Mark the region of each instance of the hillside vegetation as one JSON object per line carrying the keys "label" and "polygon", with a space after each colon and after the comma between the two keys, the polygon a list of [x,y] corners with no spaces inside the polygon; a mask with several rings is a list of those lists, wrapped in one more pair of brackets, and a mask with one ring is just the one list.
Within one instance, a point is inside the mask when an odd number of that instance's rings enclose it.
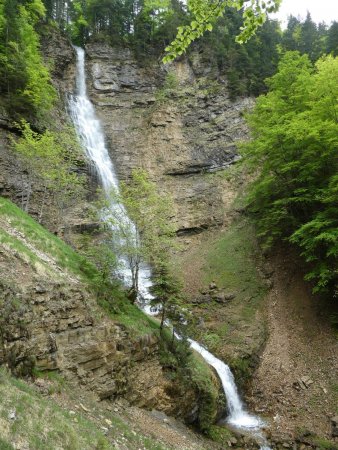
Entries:
{"label": "hillside vegetation", "polygon": [[[249,402],[249,409],[271,418],[271,442],[278,448],[335,448],[328,440],[338,434],[336,415],[336,341],[328,320],[338,323],[332,304],[338,295],[338,23],[315,25],[309,13],[304,22],[291,16],[284,32],[277,21],[267,19],[250,41],[241,46],[236,40],[246,17],[254,27],[264,16],[250,17],[250,9],[222,8],[218,22],[205,24],[205,34],[195,43],[187,34],[184,46],[174,49],[172,56],[186,54],[169,68],[162,65],[165,49],[194,17],[185,4],[175,0],[0,0],[0,195],[0,292],[0,449],[84,449],[163,450],[167,448],[197,450],[218,448],[204,437],[211,436],[222,447],[253,448],[255,444],[215,424],[227,409],[219,378],[204,360],[190,350],[185,334],[195,338],[231,366],[240,389]],[[121,179],[121,200],[139,231],[137,235],[132,224],[130,254],[124,247],[118,256],[116,243],[126,243],[122,233],[115,241],[101,225],[102,210],[94,217],[90,209],[98,195],[98,177],[82,153],[74,128],[70,127],[64,100],[75,86],[75,54],[72,43],[86,48],[88,89]],[[138,295],[130,295],[116,273],[121,255],[133,260],[143,246],[143,258],[136,258],[135,275],[142,259],[152,267],[154,304],[163,306],[162,322],[145,314],[135,303]],[[141,175],[152,189],[143,191],[133,182],[132,166],[150,169]],[[177,238],[172,226],[182,213],[184,227],[177,232],[182,248],[171,244],[167,238]],[[184,279],[184,288],[177,281],[168,265],[171,255]],[[242,145],[240,159],[235,144],[249,133],[242,117],[246,116],[252,139]],[[236,183],[228,166],[241,159],[246,169],[238,172]],[[169,191],[176,191],[177,211],[159,214],[170,206]],[[313,307],[313,299],[328,298],[329,310]],[[159,191],[163,196],[160,210],[149,207]],[[276,3],[234,0],[233,6]],[[232,199],[245,189],[246,205]],[[198,437],[181,422],[192,424],[201,433]],[[192,38],[199,36],[199,22],[194,22]],[[303,282],[303,274],[316,295],[312,296]],[[121,417],[112,413],[123,404],[125,408]],[[135,235],[144,242],[135,247]],[[174,326],[183,339],[175,339]],[[314,432],[326,440],[316,442]],[[214,2],[204,2],[203,12]],[[242,113],[256,103],[251,112]],[[290,263],[296,252],[294,268]]]}
{"label": "hillside vegetation", "polygon": [[251,166],[258,176],[251,186],[247,205],[256,218],[259,235],[267,247],[274,243],[286,240],[299,247],[301,253],[308,264],[306,279],[314,282],[314,290],[336,295],[338,275],[338,145],[338,86],[336,82],[338,75],[338,59],[331,56],[321,59],[313,66],[306,55],[301,56],[298,52],[288,52],[281,61],[278,72],[267,81],[271,91],[266,95],[260,97],[253,112],[248,115],[248,122],[251,128],[253,137],[252,141],[243,146],[243,154],[246,163]]}
{"label": "hillside vegetation", "polygon": [[105,450],[117,448],[122,444],[124,448],[132,450],[136,447],[151,450],[164,450],[168,447],[153,439],[131,429],[127,421],[103,406],[99,406],[92,397],[85,397],[75,388],[67,385],[61,377],[56,375],[37,379],[35,384],[16,379],[10,376],[5,369],[0,369],[0,392],[1,396],[0,413],[1,434],[0,439],[0,450],[14,450],[15,448],[48,449],[62,448],[72,450]]}
{"label": "hillside vegetation", "polygon": [[[56,277],[63,279],[74,276],[86,285],[92,292],[93,297],[97,298],[98,303],[110,314],[112,318],[124,324],[133,335],[144,334],[160,329],[158,323],[147,316],[138,308],[130,303],[119,284],[105,284],[98,268],[85,257],[79,254],[58,237],[51,233],[33,219],[14,204],[8,200],[0,197],[0,242],[4,248],[8,248],[22,259],[27,266],[32,268],[35,273],[47,278]],[[14,274],[12,278],[8,278],[8,282],[16,282]],[[108,299],[114,299],[112,304]],[[109,295],[107,298],[107,290],[109,290]],[[5,274],[3,281],[7,278]]]}

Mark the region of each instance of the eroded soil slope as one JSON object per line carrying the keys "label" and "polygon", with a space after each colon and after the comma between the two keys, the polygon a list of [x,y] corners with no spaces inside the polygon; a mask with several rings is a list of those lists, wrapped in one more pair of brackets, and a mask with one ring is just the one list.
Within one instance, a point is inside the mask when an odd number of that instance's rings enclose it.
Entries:
{"label": "eroded soil slope", "polygon": [[273,279],[273,286],[268,295],[267,308],[267,318],[269,335],[265,349],[260,358],[260,364],[253,381],[251,401],[255,404],[257,409],[267,412],[273,416],[271,427],[273,434],[291,435],[295,433],[300,435],[306,431],[331,438],[331,418],[337,414],[338,352],[338,343],[329,321],[329,316],[333,314],[333,306],[313,296],[309,288],[303,280],[300,266],[290,255],[282,256],[278,254],[270,262],[274,270]]}

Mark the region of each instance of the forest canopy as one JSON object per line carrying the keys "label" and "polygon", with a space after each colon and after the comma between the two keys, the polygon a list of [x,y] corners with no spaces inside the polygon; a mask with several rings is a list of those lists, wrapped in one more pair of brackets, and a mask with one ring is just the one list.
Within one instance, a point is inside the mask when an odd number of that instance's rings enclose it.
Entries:
{"label": "forest canopy", "polygon": [[[323,54],[338,55],[338,23],[334,21],[330,27],[323,24],[316,25],[309,14],[304,22],[291,16],[286,30],[282,31],[278,22],[270,19],[266,16],[279,2],[228,0],[221,2],[190,0],[187,4],[176,0],[0,0],[0,92],[5,108],[14,116],[27,118],[43,114],[51,108],[56,97],[47,68],[40,54],[40,35],[44,26],[56,26],[70,37],[73,43],[82,46],[90,40],[104,40],[113,45],[126,46],[132,49],[139,62],[145,66],[152,59],[165,58],[168,62],[186,50],[188,59],[195,50],[199,52],[203,62],[226,76],[231,99],[244,95],[258,95],[268,91],[264,80],[274,74],[281,56],[285,51],[296,50],[303,54],[308,54],[313,63]],[[241,45],[238,41],[244,41],[253,34],[247,43]]]}
{"label": "forest canopy", "polygon": [[270,246],[277,241],[286,240],[299,247],[310,268],[306,278],[315,282],[315,291],[337,293],[338,269],[338,91],[338,59],[331,56],[323,57],[313,65],[307,55],[302,55],[298,52],[287,52],[279,63],[278,72],[267,81],[271,91],[266,95],[259,97],[254,111],[247,117],[252,133],[253,138],[251,142],[244,145],[242,152],[246,160],[259,175],[252,185],[248,197],[248,207],[255,216],[260,236],[266,245]]}

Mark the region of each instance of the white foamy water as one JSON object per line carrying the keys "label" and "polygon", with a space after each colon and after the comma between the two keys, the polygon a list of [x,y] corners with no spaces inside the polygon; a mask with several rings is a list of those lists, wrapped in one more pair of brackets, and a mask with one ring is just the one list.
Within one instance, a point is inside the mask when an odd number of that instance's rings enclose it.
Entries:
{"label": "white foamy water", "polygon": [[[105,144],[104,135],[100,122],[96,116],[94,108],[87,95],[86,88],[85,65],[85,57],[83,49],[75,47],[77,55],[77,93],[70,98],[69,105],[71,116],[80,139],[87,156],[93,164],[95,168],[108,199],[112,190],[118,191],[119,187],[115,169]],[[267,450],[270,448],[264,445],[264,439],[258,431],[264,426],[264,422],[258,417],[251,414],[246,411],[238,393],[234,378],[228,366],[195,341],[189,339],[190,346],[201,355],[207,363],[214,367],[221,381],[227,401],[228,409],[227,423],[239,429],[251,431],[254,436],[262,442],[262,449]],[[153,314],[149,305],[151,297],[149,290],[151,286],[150,270],[146,268],[140,271],[139,286],[144,302],[141,307],[148,314]],[[124,205],[111,201],[109,207],[114,216],[119,215],[121,221],[125,222],[133,231],[137,245],[137,232],[135,227],[128,217]],[[132,278],[125,263],[122,268],[121,273],[127,282]],[[105,214],[109,216],[109,211]]]}
{"label": "white foamy water", "polygon": [[214,356],[206,349],[195,341],[188,339],[191,347],[199,353],[203,357],[206,362],[214,368],[219,376],[227,401],[228,411],[228,415],[226,422],[235,427],[245,429],[253,429],[258,430],[265,425],[264,423],[260,418],[245,411],[243,403],[240,398],[234,378],[229,366]]}
{"label": "white foamy water", "polygon": [[[70,96],[69,103],[70,114],[81,143],[88,158],[93,164],[109,203],[108,211],[103,212],[103,219],[109,220],[110,216],[124,227],[132,237],[135,247],[137,244],[137,233],[136,228],[129,218],[123,205],[114,201],[110,201],[112,192],[119,192],[119,185],[114,166],[105,143],[104,134],[99,120],[96,115],[93,105],[87,96],[85,66],[85,53],[83,49],[78,47],[74,47],[77,54],[77,71],[76,84],[77,90],[76,94]],[[139,272],[139,289],[140,297],[149,301],[152,297],[149,291],[151,284],[149,279],[151,271],[147,268],[141,268]],[[118,272],[126,284],[130,284],[130,280],[132,279],[131,272],[125,259],[122,256],[119,262],[120,266]],[[146,306],[147,312],[151,313],[150,307]]]}

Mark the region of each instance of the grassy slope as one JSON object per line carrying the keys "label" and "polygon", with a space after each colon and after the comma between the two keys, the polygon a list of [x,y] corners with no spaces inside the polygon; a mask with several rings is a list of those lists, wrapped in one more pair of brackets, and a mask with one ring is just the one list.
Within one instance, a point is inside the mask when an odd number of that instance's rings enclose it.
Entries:
{"label": "grassy slope", "polygon": [[[101,450],[119,448],[118,444],[123,442],[124,448],[132,449],[139,448],[155,450],[162,450],[166,448],[154,440],[131,431],[129,424],[125,423],[121,418],[103,409],[99,410],[100,414],[94,413],[97,404],[88,405],[86,402],[86,410],[91,410],[95,417],[91,416],[80,410],[70,410],[68,404],[61,406],[53,399],[44,397],[32,386],[23,381],[11,378],[5,370],[0,370],[0,428],[1,432],[0,445],[0,450],[10,450],[16,448],[30,448],[35,450],[54,449],[59,448],[73,450],[97,449]],[[60,381],[55,379],[54,383],[49,381],[50,390]],[[10,418],[11,413],[15,413],[15,418]],[[109,431],[104,432],[102,425]],[[70,389],[63,385],[63,389]]]}
{"label": "grassy slope", "polygon": [[[265,339],[265,326],[262,316],[264,312],[264,301],[266,297],[266,286],[257,269],[257,262],[258,258],[253,227],[245,217],[240,217],[235,220],[226,229],[203,236],[202,240],[188,251],[181,255],[178,267],[182,274],[189,268],[189,273],[184,275],[188,293],[188,300],[200,295],[199,292],[207,291],[211,282],[215,282],[219,289],[228,294],[232,294],[236,297],[225,305],[212,301],[207,301],[198,305],[191,304],[188,308],[193,310],[194,323],[191,328],[191,333],[212,351],[229,363],[236,372],[239,381],[244,381],[250,374],[251,355],[258,352]],[[194,287],[190,290],[191,277]]]}
{"label": "grassy slope", "polygon": [[[42,273],[54,278],[55,272],[55,266],[64,270],[58,272],[58,276],[62,276],[66,273],[81,280],[85,288],[91,290],[97,294],[95,283],[98,275],[96,268],[82,256],[77,253],[56,236],[50,233],[11,202],[0,197],[0,244],[7,246],[16,252],[33,268],[34,273],[38,267],[44,266]],[[125,326],[131,337],[159,332],[159,323],[154,319],[145,315],[140,309],[130,303],[119,286],[112,286],[111,299],[102,298],[98,292],[98,303],[113,320]],[[214,376],[209,366],[196,355],[192,354],[189,359],[188,366],[191,376],[191,380],[204,395],[206,408],[202,405],[203,415],[201,419],[204,423],[210,423],[210,418],[214,416],[218,394],[213,381]],[[29,397],[21,401],[22,391],[16,391],[11,401],[16,405],[26,401],[30,402]],[[6,380],[7,386],[15,384],[15,380]],[[49,416],[41,410],[39,416]],[[61,423],[63,419],[61,414],[59,427],[63,427]],[[32,415],[32,427],[36,419]],[[0,442],[0,450],[4,444]],[[69,448],[79,448],[75,446]]]}
{"label": "grassy slope", "polygon": [[230,358],[229,362],[238,375],[245,377],[248,367],[250,358],[246,358],[251,352],[256,353],[264,341],[265,337],[264,325],[262,321],[262,313],[266,291],[266,287],[263,283],[256,266],[257,262],[256,247],[253,227],[246,219],[240,218],[211,243],[207,250],[205,259],[203,282],[206,287],[213,281],[228,292],[236,296],[221,312],[218,305],[214,304],[211,309],[216,316],[220,312],[220,319],[211,327],[211,331],[204,332],[201,337],[203,341],[218,353],[222,353],[221,346],[227,348],[225,355]]}
{"label": "grassy slope", "polygon": [[[52,234],[14,204],[8,200],[0,197],[0,219],[6,224],[7,230],[0,226],[0,244],[8,246],[19,253],[29,264],[36,268],[43,265],[47,274],[54,275],[56,266],[77,277],[91,289],[97,291],[97,281],[99,277],[97,269],[85,258],[76,252],[58,237]],[[112,318],[123,325],[134,335],[140,335],[153,332],[159,329],[157,322],[147,316],[135,306],[128,301],[119,286],[111,286],[111,295],[114,303],[102,300],[98,291],[98,302],[108,313]]]}
{"label": "grassy slope", "polygon": [[[48,231],[14,204],[6,199],[0,197],[0,218],[6,221],[10,228],[16,231],[16,236],[11,235],[3,229],[0,228],[0,244],[6,243],[11,247],[27,257],[28,261],[34,265],[38,262],[46,265],[41,256],[41,253],[51,255],[57,265],[62,268],[78,276],[87,281],[91,280],[95,273],[94,267],[87,261],[68,246],[59,238]],[[23,238],[28,244],[32,244],[37,251],[35,252],[19,238]],[[41,252],[40,256],[37,252]]]}

